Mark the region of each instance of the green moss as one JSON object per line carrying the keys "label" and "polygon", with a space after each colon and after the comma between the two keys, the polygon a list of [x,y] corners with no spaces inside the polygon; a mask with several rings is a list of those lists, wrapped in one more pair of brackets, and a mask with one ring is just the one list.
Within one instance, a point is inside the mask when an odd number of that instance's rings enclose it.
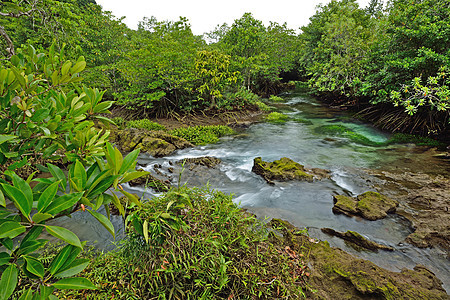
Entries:
{"label": "green moss", "polygon": [[284,99],[280,97],[275,95],[271,95],[269,98],[270,101],[275,102],[283,102],[284,100]]}
{"label": "green moss", "polygon": [[267,112],[271,110],[271,108],[266,104],[260,101],[258,101],[255,103],[261,111],[267,111]]}
{"label": "green moss", "polygon": [[385,143],[375,142],[360,134],[355,132],[352,130],[342,125],[324,125],[316,128],[315,129],[316,132],[322,134],[340,136],[347,138],[353,142],[364,145],[371,146],[380,146],[385,145]]}
{"label": "green moss", "polygon": [[157,123],[149,120],[147,119],[143,119],[139,120],[128,121],[125,127],[132,128],[142,129],[149,130],[166,130],[166,128],[164,126]]}
{"label": "green moss", "polygon": [[334,195],[335,203],[335,207],[348,212],[353,213],[357,213],[357,203],[354,198],[348,196],[342,195],[336,195],[335,197]]}
{"label": "green moss", "polygon": [[273,112],[266,116],[266,121],[276,123],[284,123],[287,121],[288,117],[288,116],[278,112]]}
{"label": "green moss", "polygon": [[288,158],[284,157],[279,160],[276,160],[272,162],[268,162],[262,161],[261,157],[259,157],[254,159],[254,167],[252,168],[253,172],[262,176],[267,180],[278,180],[282,181],[293,180],[302,180],[313,181],[314,176],[305,172],[304,166]]}
{"label": "green moss", "polygon": [[221,125],[213,125],[209,126],[198,126],[177,128],[169,132],[171,134],[183,138],[192,143],[196,145],[202,145],[214,143],[217,143],[222,136],[234,134],[234,131],[230,127]]}
{"label": "green moss", "polygon": [[421,146],[441,147],[446,145],[445,144],[434,139],[428,137],[424,137],[410,134],[398,133],[396,133],[391,137],[387,143],[389,144],[402,143],[412,143]]}
{"label": "green moss", "polygon": [[308,125],[313,125],[312,121],[306,119],[300,118],[296,118],[292,120],[295,121],[293,122],[305,124]]}

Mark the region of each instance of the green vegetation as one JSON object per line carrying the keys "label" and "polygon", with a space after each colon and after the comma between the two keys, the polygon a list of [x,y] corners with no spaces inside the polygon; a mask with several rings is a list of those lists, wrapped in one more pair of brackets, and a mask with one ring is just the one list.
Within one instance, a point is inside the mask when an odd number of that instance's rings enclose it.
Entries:
{"label": "green vegetation", "polygon": [[388,143],[396,144],[397,143],[412,143],[421,146],[441,147],[445,146],[445,144],[436,140],[431,138],[414,135],[409,134],[397,133],[396,133],[389,139]]}
{"label": "green vegetation", "polygon": [[315,127],[315,131],[318,133],[337,136],[341,136],[347,138],[353,142],[369,146],[380,146],[385,144],[386,143],[375,142],[360,134],[355,132],[352,130],[342,125],[323,125],[316,128]]}
{"label": "green vegetation", "polygon": [[266,121],[276,123],[284,123],[287,121],[288,117],[287,115],[277,112],[271,112],[270,114],[265,117]]}
{"label": "green vegetation", "polygon": [[284,99],[280,97],[275,95],[271,95],[269,98],[270,101],[275,102],[283,102],[284,100]]}
{"label": "green vegetation", "polygon": [[126,127],[130,128],[134,128],[150,130],[161,130],[165,131],[166,130],[165,126],[159,124],[155,122],[151,121],[147,119],[143,119],[139,120],[133,120],[129,121],[126,123]]}
{"label": "green vegetation", "polygon": [[254,217],[245,213],[232,201],[231,196],[205,189],[181,189],[173,190],[162,196],[155,198],[136,209],[127,217],[128,224],[134,224],[129,229],[133,232],[117,252],[111,252],[97,256],[92,263],[82,274],[100,287],[96,291],[64,293],[64,297],[75,296],[85,298],[87,294],[93,299],[126,299],[130,297],[142,299],[170,297],[188,299],[227,299],[232,296],[237,299],[269,299],[289,297],[297,298],[304,294],[302,289],[306,287],[302,275],[295,272],[305,266],[296,265],[289,255],[279,254],[286,249],[281,245],[273,244],[268,241],[268,229]]}
{"label": "green vegetation", "polygon": [[220,137],[233,134],[234,132],[230,127],[221,125],[211,125],[209,126],[203,126],[183,127],[174,129],[168,132],[171,134],[183,138],[192,143],[196,145],[203,145],[213,143],[217,143]]}

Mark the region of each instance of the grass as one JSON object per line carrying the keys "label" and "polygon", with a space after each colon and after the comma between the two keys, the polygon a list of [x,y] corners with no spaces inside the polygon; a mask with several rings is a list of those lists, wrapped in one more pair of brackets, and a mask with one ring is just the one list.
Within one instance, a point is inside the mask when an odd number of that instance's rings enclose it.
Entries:
{"label": "grass", "polygon": [[88,253],[92,263],[81,275],[91,280],[99,289],[94,291],[71,291],[59,296],[68,299],[75,298],[92,299],[292,299],[296,299],[304,295],[306,263],[294,260],[286,253],[284,244],[277,245],[269,242],[267,228],[253,216],[245,213],[233,202],[231,196],[204,188],[181,188],[167,193],[148,202],[128,217],[130,232],[129,237],[117,251],[105,253],[97,256]]}

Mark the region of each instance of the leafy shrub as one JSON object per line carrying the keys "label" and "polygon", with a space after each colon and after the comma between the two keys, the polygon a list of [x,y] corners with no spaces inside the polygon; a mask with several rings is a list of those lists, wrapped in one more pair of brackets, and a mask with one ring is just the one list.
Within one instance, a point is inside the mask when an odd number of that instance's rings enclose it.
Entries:
{"label": "leafy shrub", "polygon": [[287,121],[288,117],[288,116],[278,112],[273,112],[266,116],[266,121],[272,122],[275,123],[283,123]]}
{"label": "leafy shrub", "polygon": [[181,188],[156,198],[134,211],[127,219],[130,231],[129,238],[118,251],[98,256],[83,275],[99,286],[98,290],[88,292],[87,296],[99,299],[165,299],[172,298],[177,299],[266,299],[297,298],[302,296],[303,276],[296,272],[301,266],[287,255],[283,255],[284,245],[275,245],[269,242],[267,228],[254,217],[248,215],[233,203],[231,196],[206,189],[194,189]]}
{"label": "leafy shrub", "polygon": [[284,100],[284,99],[280,97],[275,95],[271,95],[269,98],[270,101],[275,102],[283,102]]}
{"label": "leafy shrub", "polygon": [[165,126],[162,125],[155,122],[151,121],[147,119],[141,119],[139,120],[134,120],[127,122],[126,127],[130,128],[134,128],[150,130],[166,130]]}
{"label": "leafy shrub", "polygon": [[177,128],[168,132],[171,134],[183,138],[192,143],[196,145],[203,145],[213,143],[217,143],[220,137],[233,134],[234,132],[230,127],[221,125],[212,125],[208,126],[198,126]]}

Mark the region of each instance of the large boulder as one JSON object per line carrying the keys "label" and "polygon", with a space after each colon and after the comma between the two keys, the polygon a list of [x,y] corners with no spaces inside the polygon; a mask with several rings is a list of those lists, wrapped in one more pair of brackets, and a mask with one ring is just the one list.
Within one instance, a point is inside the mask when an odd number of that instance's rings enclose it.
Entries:
{"label": "large boulder", "polygon": [[161,157],[169,155],[178,149],[182,149],[195,146],[194,145],[182,138],[174,136],[162,131],[151,131],[140,129],[129,128],[124,130],[113,130],[110,136],[110,140],[116,144],[123,152],[130,152],[136,149],[140,149],[141,153],[146,153],[155,157]]}
{"label": "large boulder", "polygon": [[368,220],[378,220],[386,217],[388,213],[394,213],[399,204],[398,201],[392,199],[386,196],[376,192],[368,191],[356,197],[352,197],[341,195],[334,196],[334,205],[332,209],[334,213],[341,213],[350,216],[360,216]]}
{"label": "large boulder", "polygon": [[307,181],[312,181],[315,179],[320,179],[325,177],[329,177],[329,172],[326,170],[318,169],[314,169],[308,170],[302,165],[288,158],[284,157],[278,160],[271,162],[263,161],[261,157],[254,158],[254,164],[252,168],[253,172],[263,177],[268,183],[273,184],[273,181],[288,181],[292,180]]}

